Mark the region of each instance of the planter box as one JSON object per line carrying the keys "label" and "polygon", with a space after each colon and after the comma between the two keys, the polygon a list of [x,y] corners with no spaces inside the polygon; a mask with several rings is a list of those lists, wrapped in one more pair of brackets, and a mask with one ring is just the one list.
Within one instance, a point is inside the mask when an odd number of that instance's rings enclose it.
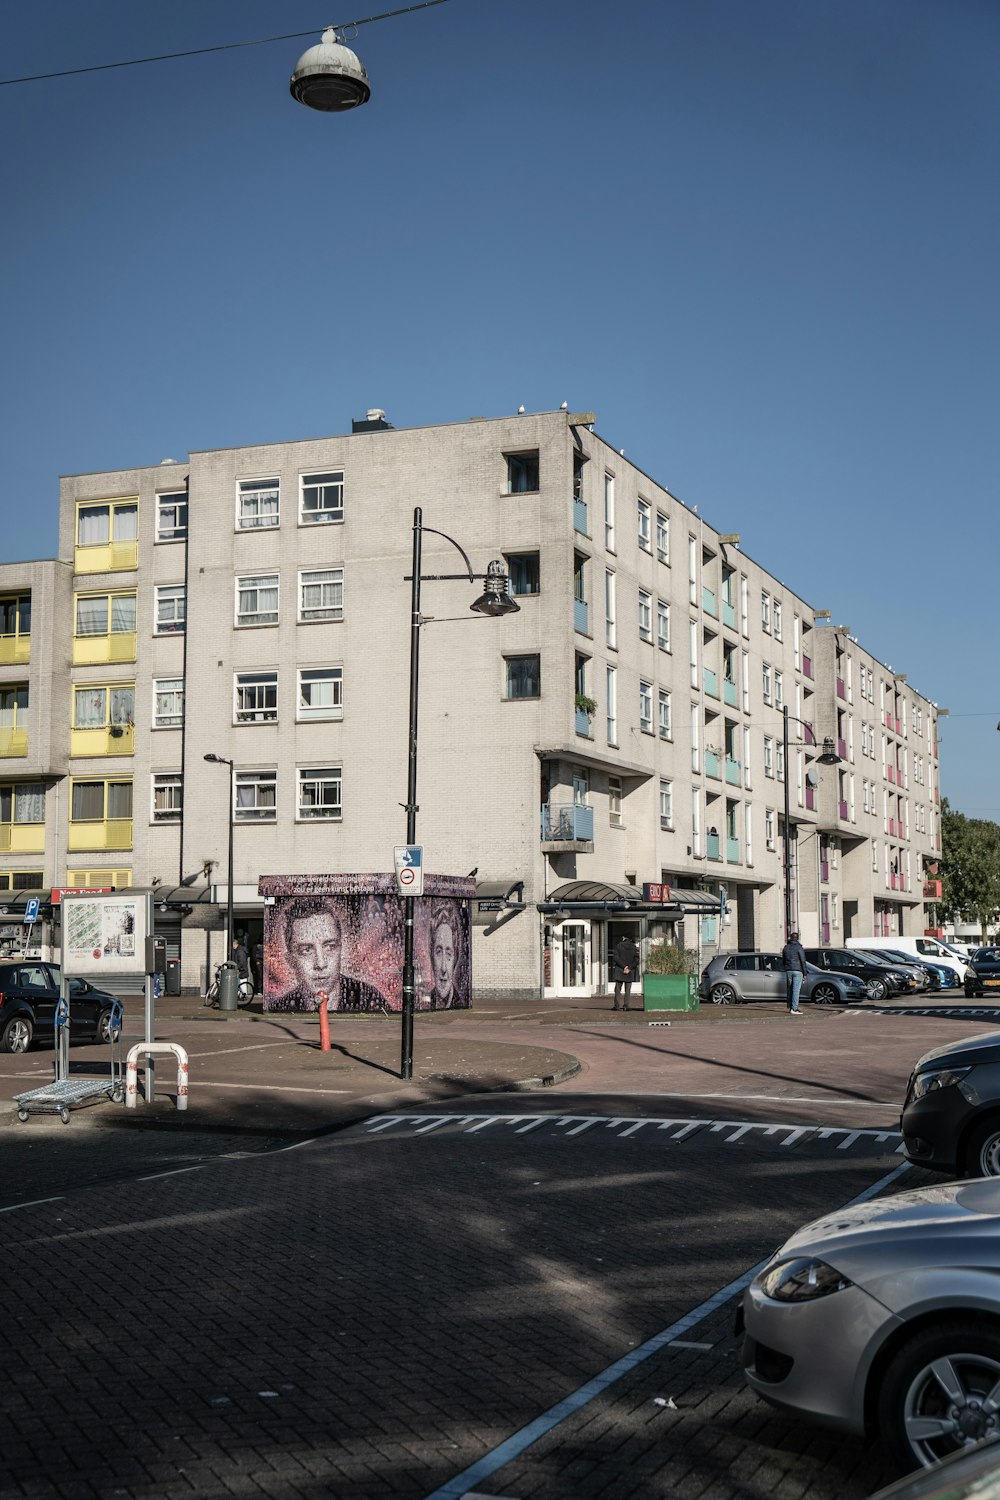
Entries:
{"label": "planter box", "polygon": [[693,975],[647,974],[642,977],[643,1011],[694,1011],[699,1009],[698,979]]}

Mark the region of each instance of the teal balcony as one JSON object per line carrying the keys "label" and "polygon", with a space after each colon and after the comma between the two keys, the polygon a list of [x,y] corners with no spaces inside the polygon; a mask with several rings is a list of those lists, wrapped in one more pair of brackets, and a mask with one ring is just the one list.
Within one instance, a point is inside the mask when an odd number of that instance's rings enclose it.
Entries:
{"label": "teal balcony", "polygon": [[707,668],[703,668],[703,689],[706,694],[717,699],[719,698],[718,677],[717,673]]}
{"label": "teal balcony", "polygon": [[722,605],[722,621],[724,625],[734,630],[737,628],[736,623],[736,613],[733,604],[723,598]]}
{"label": "teal balcony", "polygon": [[558,804],[548,803],[541,808],[541,839],[543,843],[558,842],[572,843],[593,841],[594,815],[592,807],[573,804]]}
{"label": "teal balcony", "polygon": [[577,632],[584,634],[589,634],[589,610],[587,601],[574,598],[574,627]]}
{"label": "teal balcony", "polygon": [[588,528],[588,516],[587,505],[583,500],[574,498],[574,529],[579,533],[583,535],[589,535]]}
{"label": "teal balcony", "polygon": [[718,753],[706,750],[704,761],[704,768],[706,776],[712,777],[716,779],[721,779],[720,758]]}
{"label": "teal balcony", "polygon": [[717,832],[709,832],[706,837],[706,855],[709,860],[717,861],[721,861],[720,837]]}
{"label": "teal balcony", "polygon": [[592,737],[592,716],[584,709],[578,707],[575,711],[576,724],[575,722],[576,733],[583,736]]}
{"label": "teal balcony", "polygon": [[723,682],[723,698],[725,703],[730,706],[734,707],[738,707],[738,690],[735,682],[728,677],[724,677]]}
{"label": "teal balcony", "polygon": [[718,618],[718,608],[717,597],[714,591],[703,585],[702,592],[702,610],[714,618]]}
{"label": "teal balcony", "polygon": [[738,838],[726,838],[726,862],[732,864],[737,864],[741,862],[740,843]]}
{"label": "teal balcony", "polygon": [[741,762],[737,759],[727,756],[725,763],[725,780],[731,785],[736,786],[740,785]]}

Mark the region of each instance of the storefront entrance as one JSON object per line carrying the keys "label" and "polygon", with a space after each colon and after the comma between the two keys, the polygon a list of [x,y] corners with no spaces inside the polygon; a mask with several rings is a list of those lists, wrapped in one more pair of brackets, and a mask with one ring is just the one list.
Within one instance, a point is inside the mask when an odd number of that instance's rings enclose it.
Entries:
{"label": "storefront entrance", "polygon": [[570,997],[588,996],[593,993],[592,968],[593,963],[591,925],[587,920],[570,919],[557,924],[546,924],[546,992],[553,995]]}

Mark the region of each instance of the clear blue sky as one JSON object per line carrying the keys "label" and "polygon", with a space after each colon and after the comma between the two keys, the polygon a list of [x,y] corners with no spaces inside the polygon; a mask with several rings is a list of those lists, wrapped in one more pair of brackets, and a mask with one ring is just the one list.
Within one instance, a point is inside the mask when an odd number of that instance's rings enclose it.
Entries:
{"label": "clear blue sky", "polygon": [[[1000,820],[997,596],[998,222],[1000,4],[995,0],[451,0],[433,9],[360,28],[354,44],[372,79],[372,102],[349,116],[322,116],[291,101],[287,76],[311,39],[0,90],[2,214],[0,427],[7,479],[1,554],[6,560],[55,555],[59,474],[182,459],[192,449],[344,432],[371,405],[400,427],[559,406],[597,411],[599,432],[721,530],[741,532],[743,548],[942,706],[943,791],[961,811]],[[159,7],[125,0],[54,0],[5,10],[4,77],[293,32],[351,18],[294,0],[175,0]]]}

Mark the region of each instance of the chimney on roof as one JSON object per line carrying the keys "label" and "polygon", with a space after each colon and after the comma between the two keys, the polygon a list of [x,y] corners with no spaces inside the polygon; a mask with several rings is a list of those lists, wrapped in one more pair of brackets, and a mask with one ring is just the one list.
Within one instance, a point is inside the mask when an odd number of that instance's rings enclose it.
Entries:
{"label": "chimney on roof", "polygon": [[384,409],[368,409],[364,420],[356,419],[352,420],[352,434],[388,430],[392,430],[392,424],[387,421]]}

